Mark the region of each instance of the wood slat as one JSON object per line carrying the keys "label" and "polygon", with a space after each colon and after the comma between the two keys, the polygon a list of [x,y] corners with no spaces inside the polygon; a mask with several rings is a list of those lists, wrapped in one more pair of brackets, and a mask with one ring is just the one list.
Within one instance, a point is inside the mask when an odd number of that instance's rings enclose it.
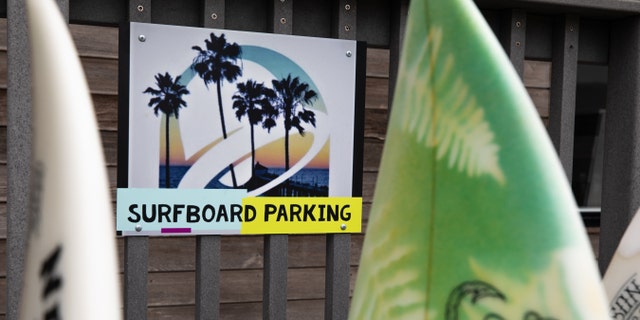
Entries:
{"label": "wood slat", "polygon": [[550,90],[545,88],[527,88],[528,93],[532,100],[541,118],[548,118],[549,116],[550,92]]}
{"label": "wood slat", "polygon": [[378,138],[374,138],[366,137],[365,140],[364,146],[363,171],[368,172],[377,172],[379,167],[383,149],[384,145],[384,141]]}
{"label": "wood slat", "polygon": [[526,88],[550,88],[551,84],[551,62],[545,61],[526,60],[524,66],[524,77],[523,82]]}
{"label": "wood slat", "polygon": [[366,84],[365,109],[375,109],[388,110],[388,92],[389,80],[384,78],[376,78],[368,77],[366,80]]}
{"label": "wood slat", "polygon": [[365,109],[365,113],[364,117],[365,121],[364,130],[364,135],[365,139],[370,138],[375,139],[383,142],[386,135],[386,131],[388,123],[388,111],[385,109]]}
{"label": "wood slat", "polygon": [[[195,237],[151,237],[149,241],[149,263],[148,267],[150,272],[162,272],[195,271]],[[263,269],[263,236],[223,236],[221,242],[221,270]],[[291,235],[289,240],[288,259],[290,268],[302,268],[323,267],[325,263],[325,253],[326,237],[322,235]],[[350,266],[358,266],[364,234],[352,234]],[[119,253],[123,251],[123,240],[119,237],[118,242]],[[4,257],[0,257],[0,267],[4,261]],[[6,241],[0,240],[0,248]],[[120,266],[123,258],[120,254]],[[0,276],[4,275],[4,271],[0,271]]]}
{"label": "wood slat", "polygon": [[[194,293],[195,289],[195,272],[163,272],[161,273],[150,273],[148,277],[148,306],[153,306],[190,305],[195,303]],[[220,279],[221,283],[220,294],[221,303],[254,302],[262,302],[262,270],[249,270],[233,270],[221,271]],[[287,274],[287,296],[289,300],[324,299],[324,268],[289,268]],[[350,291],[352,292],[355,282],[355,276],[350,276]],[[357,268],[351,267],[351,275],[355,275]]]}
{"label": "wood slat", "polygon": [[[287,319],[321,320],[324,319],[324,300],[315,299],[317,300],[302,300],[288,301],[287,306]],[[258,302],[252,303],[222,303],[220,307],[220,320],[235,320],[258,319],[262,318],[262,303]],[[147,315],[149,320],[172,319],[193,319],[195,316],[195,307],[191,305],[187,306],[149,307]]]}
{"label": "wood slat", "polygon": [[389,78],[389,50],[387,49],[367,48],[367,54],[366,73],[367,77],[384,78]]}
{"label": "wood slat", "polygon": [[110,59],[118,59],[118,36],[119,32],[118,28],[111,27],[70,24],[69,28],[79,55],[86,57],[90,57]]}
{"label": "wood slat", "polygon": [[[77,50],[81,56],[87,56],[116,59],[118,56],[118,28],[112,27],[94,26],[71,24],[69,28]],[[0,51],[7,51],[7,18],[0,19]]]}
{"label": "wood slat", "polygon": [[[81,61],[90,89],[92,93],[113,95],[117,95],[118,67],[117,60],[91,57],[82,57]],[[7,88],[7,80],[6,76],[7,72],[7,51],[0,51],[0,88],[5,89]]]}

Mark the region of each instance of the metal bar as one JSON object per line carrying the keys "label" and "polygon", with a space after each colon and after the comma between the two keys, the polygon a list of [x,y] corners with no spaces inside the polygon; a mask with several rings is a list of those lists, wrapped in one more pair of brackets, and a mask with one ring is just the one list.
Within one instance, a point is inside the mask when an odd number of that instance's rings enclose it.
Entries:
{"label": "metal bar", "polygon": [[338,38],[343,39],[356,40],[357,24],[357,0],[338,0]]}
{"label": "metal bar", "polygon": [[147,319],[147,280],[148,258],[148,237],[124,237],[124,313],[125,319],[134,320],[143,319]]}
{"label": "metal bar", "polygon": [[196,290],[195,294],[196,310],[196,319],[218,319],[220,315],[220,260],[221,236],[197,236],[196,241]]}
{"label": "metal bar", "polygon": [[[20,303],[23,280],[24,262],[27,245],[26,240],[28,236],[28,223],[27,219],[30,200],[30,169],[32,151],[31,128],[32,111],[31,106],[31,95],[30,50],[25,6],[23,1],[8,0],[7,5],[7,99],[7,182],[10,187],[7,191],[7,230],[6,269],[7,273],[6,296],[6,319],[18,319],[18,314]],[[58,0],[57,3],[64,18],[68,22],[69,10],[68,0]]]}
{"label": "metal bar", "polygon": [[272,23],[273,28],[272,29],[273,33],[282,34],[292,34],[293,30],[293,0],[274,0],[272,8],[273,12]]}
{"label": "metal bar", "polygon": [[225,0],[205,0],[203,12],[204,12],[203,23],[204,27],[211,28],[219,28],[221,29],[225,27]]}
{"label": "metal bar", "polygon": [[[124,315],[125,319],[134,320],[147,319],[147,275],[148,269],[148,237],[124,237]],[[129,22],[151,22],[151,0],[129,0],[128,6]],[[121,37],[126,37],[129,35],[121,35]]]}
{"label": "metal bar", "polygon": [[575,121],[576,95],[579,42],[579,31],[580,17],[569,15],[560,18],[554,25],[552,71],[549,117],[549,134],[559,156],[567,177],[570,182],[572,178]]}
{"label": "metal bar", "polygon": [[7,314],[7,319],[18,319],[24,264],[24,254],[26,250],[27,222],[29,203],[29,190],[31,154],[31,78],[29,64],[30,54],[27,31],[26,11],[24,1],[16,0],[7,0],[7,65],[7,142],[7,183],[9,187],[7,191],[7,242],[6,246],[7,290],[6,306]]}
{"label": "metal bar", "polygon": [[504,18],[501,39],[502,44],[514,67],[521,79],[523,79],[524,69],[525,46],[526,34],[526,23],[527,17],[526,12],[519,10],[510,10]]}
{"label": "metal bar", "polygon": [[[221,236],[212,235],[210,236],[196,236],[196,290],[195,294],[196,310],[196,319],[200,320],[209,319],[220,319],[220,278]],[[225,14],[225,0],[205,0],[203,11],[203,26],[209,28],[224,28]]]}
{"label": "metal bar", "polygon": [[409,0],[392,1],[392,8],[390,38],[390,51],[389,72],[388,109],[391,110],[394,95],[395,85],[397,82],[397,76],[402,47],[408,14],[409,6]]}
{"label": "metal bar", "polygon": [[[351,234],[328,234],[326,242],[325,297],[325,319],[347,319],[349,310],[350,276],[350,256]],[[356,40],[357,28],[357,0],[338,0],[338,37],[342,39]]]}
{"label": "metal bar", "polygon": [[612,22],[609,55],[609,64],[605,130],[601,226],[599,253],[599,264],[601,273],[606,270],[621,238],[629,223],[640,205],[640,138],[640,77],[640,60],[637,55],[640,50],[640,17],[636,16]]}
{"label": "metal bar", "polygon": [[269,235],[264,237],[264,265],[263,288],[263,319],[286,319],[287,303],[287,283],[288,255],[288,235]]}
{"label": "metal bar", "polygon": [[[263,319],[286,319],[287,311],[287,294],[288,248],[288,235],[268,235],[264,237],[264,264],[263,287]],[[292,34],[293,28],[293,0],[273,0],[272,9],[273,16],[271,18],[274,33],[283,34]]]}
{"label": "metal bar", "polygon": [[349,310],[350,278],[350,258],[351,234],[328,234],[326,246],[326,263],[325,286],[325,319],[347,319]]}
{"label": "metal bar", "polygon": [[151,0],[129,0],[128,10],[129,18],[129,22],[140,22],[151,23]]}

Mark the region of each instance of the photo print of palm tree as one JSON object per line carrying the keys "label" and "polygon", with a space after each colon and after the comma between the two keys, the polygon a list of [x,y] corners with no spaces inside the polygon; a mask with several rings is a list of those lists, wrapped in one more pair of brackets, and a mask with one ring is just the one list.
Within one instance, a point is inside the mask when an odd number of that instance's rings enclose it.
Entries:
{"label": "photo print of palm tree", "polygon": [[250,195],[295,196],[352,196],[356,116],[356,60],[357,42],[342,40],[136,23],[130,23],[128,127],[128,188],[227,188],[246,189]]}

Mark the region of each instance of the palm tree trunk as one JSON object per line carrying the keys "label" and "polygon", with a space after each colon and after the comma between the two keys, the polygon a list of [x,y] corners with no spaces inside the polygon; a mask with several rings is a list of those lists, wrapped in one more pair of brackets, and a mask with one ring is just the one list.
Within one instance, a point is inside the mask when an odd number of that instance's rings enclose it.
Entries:
{"label": "palm tree trunk", "polygon": [[[218,81],[217,83],[216,81],[217,90],[217,94],[219,109],[219,111],[221,122],[223,137],[225,139],[227,139],[226,126],[224,118],[224,114],[222,104],[221,92],[221,88],[220,81]],[[237,183],[234,168],[232,163],[230,164],[229,165],[229,169],[231,173],[233,185],[234,188],[237,188]]]}
{"label": "palm tree trunk", "polygon": [[289,130],[285,130],[285,171],[288,171],[290,166],[289,161]]}
{"label": "palm tree trunk", "polygon": [[165,188],[170,188],[170,154],[169,145],[170,147],[169,138],[169,120],[170,116],[167,114],[165,114],[165,141],[166,145],[165,162]]}
{"label": "palm tree trunk", "polygon": [[250,129],[251,139],[251,150],[252,154],[251,159],[251,166],[252,177],[256,176],[255,175],[255,150],[254,131],[254,125],[251,125],[250,123],[251,131]]}

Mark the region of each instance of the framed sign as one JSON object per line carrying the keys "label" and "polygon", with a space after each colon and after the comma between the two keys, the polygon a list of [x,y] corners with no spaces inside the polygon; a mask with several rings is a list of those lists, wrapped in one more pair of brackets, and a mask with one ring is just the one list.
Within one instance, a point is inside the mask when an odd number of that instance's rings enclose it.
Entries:
{"label": "framed sign", "polygon": [[232,234],[360,232],[362,173],[365,43],[355,41],[138,23],[130,23],[127,30],[121,30],[121,41],[117,229],[121,235]]}

